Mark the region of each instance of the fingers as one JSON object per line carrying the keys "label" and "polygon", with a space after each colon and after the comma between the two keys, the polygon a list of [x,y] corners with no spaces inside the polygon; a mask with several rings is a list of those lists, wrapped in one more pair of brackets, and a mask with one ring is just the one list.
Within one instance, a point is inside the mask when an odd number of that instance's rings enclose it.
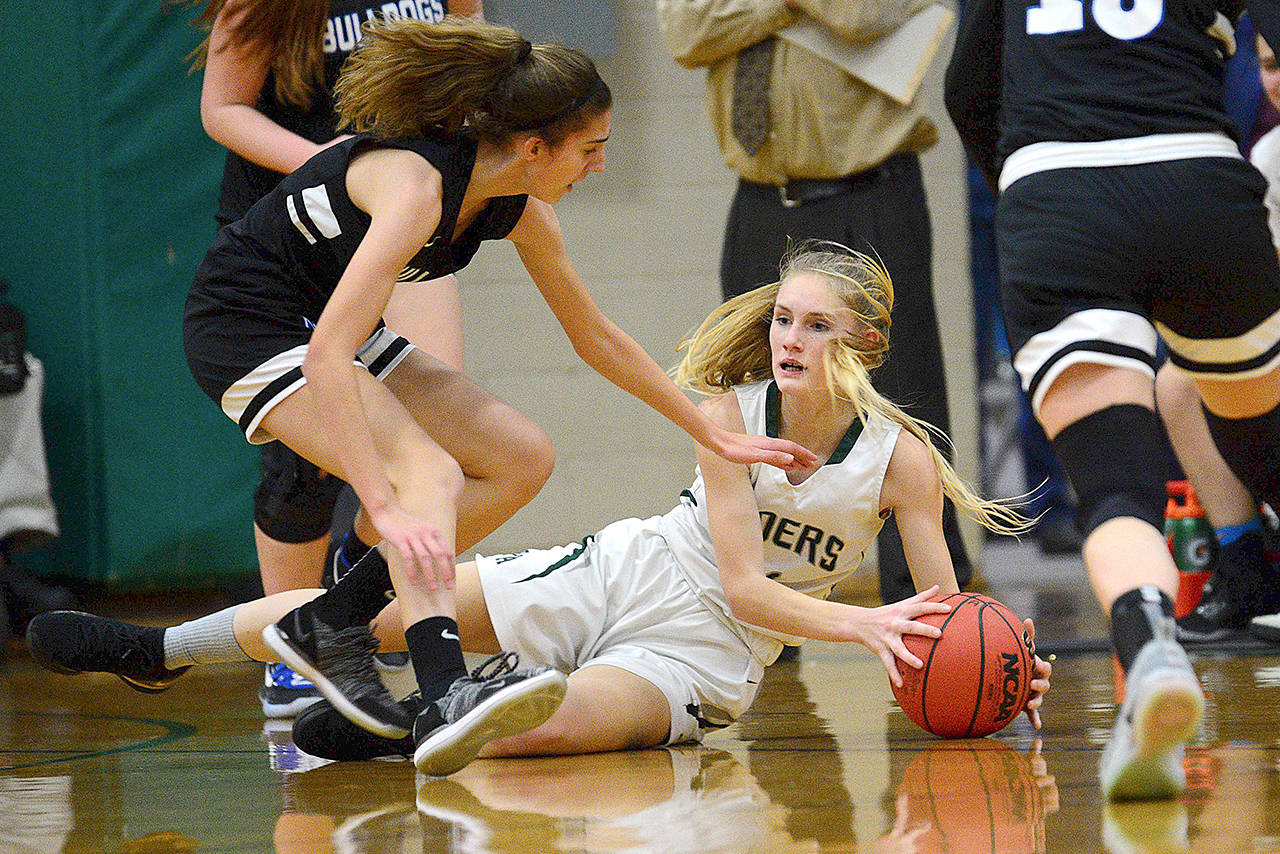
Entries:
{"label": "fingers", "polygon": [[390,538],[400,555],[406,576],[410,582],[423,584],[430,590],[453,589],[455,577],[455,556],[452,548],[439,531],[428,525],[403,533],[399,536]]}
{"label": "fingers", "polygon": [[923,661],[916,656],[905,646],[900,637],[895,637],[890,642],[890,647],[896,657],[910,666],[915,669],[921,669],[924,665]]}
{"label": "fingers", "polygon": [[889,676],[891,683],[896,687],[901,688],[904,683],[896,664],[896,658],[887,647],[881,647],[877,652]]}

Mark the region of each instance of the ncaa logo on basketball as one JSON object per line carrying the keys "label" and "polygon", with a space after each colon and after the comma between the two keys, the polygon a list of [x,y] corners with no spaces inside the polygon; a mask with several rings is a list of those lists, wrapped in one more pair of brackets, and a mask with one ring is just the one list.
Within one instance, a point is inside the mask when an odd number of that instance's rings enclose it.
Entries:
{"label": "ncaa logo on basketball", "polygon": [[995,721],[1002,721],[1011,717],[1017,710],[1016,706],[1020,692],[1021,665],[1020,656],[1015,653],[1001,653],[1001,659],[1003,666],[1002,698]]}

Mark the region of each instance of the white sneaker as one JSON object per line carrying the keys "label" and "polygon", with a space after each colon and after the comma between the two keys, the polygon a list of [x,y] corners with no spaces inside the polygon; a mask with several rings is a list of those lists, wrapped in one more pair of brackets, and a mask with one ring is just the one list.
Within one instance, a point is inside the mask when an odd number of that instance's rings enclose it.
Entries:
{"label": "white sneaker", "polygon": [[1182,764],[1185,743],[1195,733],[1203,713],[1204,694],[1183,648],[1173,638],[1173,619],[1168,619],[1157,627],[1156,636],[1143,647],[1126,675],[1125,699],[1120,708],[1108,743],[1100,760],[1099,775],[1103,796],[1109,800],[1146,800],[1177,797],[1185,789],[1185,771]]}
{"label": "white sneaker", "polygon": [[1280,613],[1257,616],[1251,619],[1248,629],[1251,634],[1266,640],[1274,642],[1280,642]]}

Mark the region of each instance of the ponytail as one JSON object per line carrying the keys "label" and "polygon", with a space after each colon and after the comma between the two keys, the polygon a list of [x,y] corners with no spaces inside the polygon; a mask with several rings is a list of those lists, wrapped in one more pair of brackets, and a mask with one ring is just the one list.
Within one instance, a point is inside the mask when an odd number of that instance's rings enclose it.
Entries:
{"label": "ponytail", "polygon": [[335,90],[341,126],[387,138],[422,135],[435,131],[457,133],[465,126],[479,137],[498,142],[518,132],[532,132],[554,145],[611,105],[611,94],[588,57],[575,49],[553,44],[534,45],[510,28],[467,19],[448,17],[436,24],[406,19],[366,24],[362,44],[345,63]]}

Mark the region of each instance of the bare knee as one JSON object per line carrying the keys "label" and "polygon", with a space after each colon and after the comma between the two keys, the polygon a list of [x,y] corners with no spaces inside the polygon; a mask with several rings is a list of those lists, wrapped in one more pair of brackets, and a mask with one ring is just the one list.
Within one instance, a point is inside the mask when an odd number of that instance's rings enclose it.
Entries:
{"label": "bare knee", "polygon": [[501,450],[504,458],[503,471],[512,480],[509,489],[512,494],[528,500],[538,493],[551,475],[555,465],[555,452],[549,437],[539,426],[529,421],[523,421],[511,430]]}
{"label": "bare knee", "polygon": [[1167,420],[1184,412],[1190,407],[1199,404],[1199,395],[1196,389],[1194,380],[1184,372],[1175,368],[1167,364],[1156,375],[1156,398],[1161,416]]}
{"label": "bare knee", "polygon": [[424,437],[419,441],[411,441],[388,461],[388,477],[401,503],[408,505],[413,504],[416,497],[428,495],[444,497],[448,501],[456,505],[465,484],[465,476],[458,462],[436,444]]}

